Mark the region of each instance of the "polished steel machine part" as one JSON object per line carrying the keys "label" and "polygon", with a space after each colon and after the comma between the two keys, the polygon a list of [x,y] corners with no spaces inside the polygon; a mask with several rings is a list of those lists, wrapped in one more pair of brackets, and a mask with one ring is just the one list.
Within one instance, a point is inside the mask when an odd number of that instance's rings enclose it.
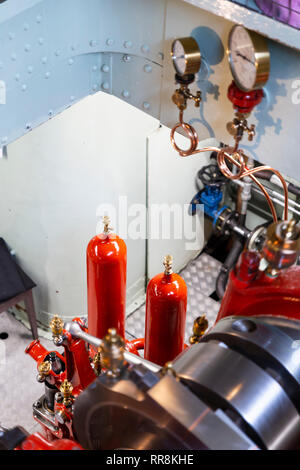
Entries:
{"label": "polished steel machine part", "polygon": [[296,322],[291,326],[288,320],[281,319],[276,322],[267,318],[255,318],[229,317],[222,320],[205,336],[200,344],[194,346],[178,357],[172,366],[181,379],[200,399],[204,399],[211,407],[219,407],[252,438],[260,448],[271,449],[298,449],[300,444],[300,418],[299,414],[300,378],[300,363],[296,360],[295,337],[299,328]]}
{"label": "polished steel machine part", "polygon": [[237,426],[220,410],[212,410],[173,376],[168,374],[162,377],[154,374],[142,366],[135,366],[127,369],[119,379],[112,379],[104,375],[96,379],[75,401],[74,416],[74,424],[78,440],[84,448],[102,450],[106,449],[161,450],[203,449],[244,450],[256,449],[255,443]]}
{"label": "polished steel machine part", "polygon": [[228,317],[220,321],[203,338],[200,343],[185,350],[172,364],[165,375],[159,369],[137,357],[138,364],[129,361],[119,377],[113,378],[106,374],[101,375],[76,399],[74,407],[74,425],[79,442],[87,449],[288,449],[300,449],[300,363],[297,349],[300,330],[298,323],[281,318],[261,317]]}

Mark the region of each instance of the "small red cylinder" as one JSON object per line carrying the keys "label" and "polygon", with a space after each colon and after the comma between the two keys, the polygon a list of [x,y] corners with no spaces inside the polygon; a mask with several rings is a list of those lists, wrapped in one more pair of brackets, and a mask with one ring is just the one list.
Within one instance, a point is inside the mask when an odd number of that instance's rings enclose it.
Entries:
{"label": "small red cylinder", "polygon": [[171,361],[184,350],[184,343],[186,316],[187,298],[187,288],[185,282],[180,275],[173,273],[171,269],[167,267],[165,260],[166,271],[154,277],[148,284],[146,298],[145,346],[144,357],[148,360],[163,366],[166,362]]}
{"label": "small red cylinder", "polygon": [[116,328],[119,335],[125,337],[126,284],[127,249],[125,242],[115,234],[108,232],[108,223],[106,223],[103,233],[94,237],[89,243],[87,249],[87,276],[88,310],[88,333],[102,339],[106,335],[109,328]]}

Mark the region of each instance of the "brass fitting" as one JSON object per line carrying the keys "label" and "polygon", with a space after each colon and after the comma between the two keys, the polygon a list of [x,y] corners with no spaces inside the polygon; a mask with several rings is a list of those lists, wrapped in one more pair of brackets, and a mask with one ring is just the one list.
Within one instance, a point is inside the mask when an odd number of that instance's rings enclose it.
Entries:
{"label": "brass fitting", "polygon": [[169,254],[164,257],[163,264],[165,268],[164,274],[169,275],[173,273],[172,265],[173,263],[173,259],[172,255]]}
{"label": "brass fitting", "polygon": [[106,235],[107,234],[113,230],[112,226],[111,228],[110,225],[110,218],[107,216],[103,216],[102,221],[104,225],[103,231]]}
{"label": "brass fitting", "polygon": [[199,107],[200,106],[201,98],[201,90],[197,91],[196,95],[193,95],[190,91],[187,85],[181,83],[180,88],[176,89],[172,97],[172,100],[176,106],[177,106],[180,111],[184,111],[186,109],[187,105],[187,101],[190,99],[194,101],[195,105],[195,107]]}
{"label": "brass fitting", "polygon": [[194,320],[193,329],[193,334],[189,339],[190,344],[194,344],[199,343],[201,339],[208,327],[208,321],[205,314],[202,314],[204,315],[198,317]]}
{"label": "brass fitting", "polygon": [[51,365],[49,361],[44,361],[39,365],[38,370],[39,373],[37,378],[38,382],[43,382],[45,379],[50,373],[51,369]]}
{"label": "brass fitting", "polygon": [[173,367],[173,363],[170,361],[166,363],[161,370],[161,375],[164,376],[168,374],[171,374],[175,379],[179,381],[179,378],[176,372]]}
{"label": "brass fitting", "polygon": [[65,379],[61,385],[60,390],[63,396],[63,402],[64,406],[68,407],[72,405],[73,401],[72,390],[73,392],[73,387],[71,383],[66,379]]}
{"label": "brass fitting", "polygon": [[269,264],[266,274],[275,277],[277,272],[282,269],[285,269],[293,265],[296,261],[300,251],[300,229],[296,224],[296,220],[292,219],[289,221],[281,221],[272,223],[267,230],[267,236],[262,250],[264,257]]}
{"label": "brass fitting", "polygon": [[123,338],[117,334],[117,330],[114,328],[110,328],[107,335],[103,339],[103,344],[101,349],[101,353],[102,363],[103,368],[107,369],[107,375],[112,377],[116,377],[120,375],[123,370],[125,366],[124,354],[125,346],[125,342]]}
{"label": "brass fitting", "polygon": [[63,330],[64,324],[63,320],[57,315],[56,316],[55,314],[50,323],[50,327],[52,332],[53,341],[56,345],[60,343],[62,341],[62,337],[61,334]]}
{"label": "brass fitting", "polygon": [[95,355],[93,359],[93,368],[96,375],[99,376],[101,372],[102,368],[101,353],[101,348],[98,348],[98,352]]}
{"label": "brass fitting", "polygon": [[228,131],[230,135],[232,135],[237,143],[242,140],[245,131],[246,133],[247,131],[249,141],[252,141],[255,135],[255,126],[254,124],[250,125],[250,128],[248,125],[247,118],[250,114],[246,114],[237,112],[235,118],[231,121],[227,123],[227,131]]}

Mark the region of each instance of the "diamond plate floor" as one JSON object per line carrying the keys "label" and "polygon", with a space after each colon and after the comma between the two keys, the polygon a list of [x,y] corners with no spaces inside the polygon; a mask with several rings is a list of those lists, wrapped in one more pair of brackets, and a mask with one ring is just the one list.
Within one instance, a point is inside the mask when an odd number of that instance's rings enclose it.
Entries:
{"label": "diamond plate floor", "polygon": [[[192,333],[192,328],[194,320],[199,316],[205,313],[209,322],[209,326],[213,325],[217,315],[220,305],[218,302],[209,297],[215,290],[215,285],[218,274],[221,267],[221,263],[205,253],[198,257],[187,265],[187,267],[181,271],[181,275],[184,279],[187,285],[188,291],[188,299],[185,342],[187,342],[189,337]],[[127,317],[126,322],[126,331],[136,338],[144,337],[145,321],[145,305],[143,305]]]}
{"label": "diamond plate floor", "polygon": [[[42,387],[36,380],[36,364],[24,351],[26,347],[31,341],[30,331],[11,314],[3,312],[0,316],[0,332],[8,332],[8,339],[0,339],[0,424],[7,428],[17,425],[23,426],[27,431],[32,432],[39,430],[39,425],[32,419],[32,403],[42,394]],[[191,334],[193,322],[195,318],[205,312],[209,321],[210,326],[214,323],[220,304],[209,297],[215,289],[215,282],[221,263],[206,254],[202,254],[188,265],[181,273],[188,286],[188,301],[186,335],[186,343]],[[145,310],[145,304],[128,316],[126,320],[126,338],[131,339],[144,336]],[[54,349],[51,341],[41,338],[42,344],[48,349]]]}

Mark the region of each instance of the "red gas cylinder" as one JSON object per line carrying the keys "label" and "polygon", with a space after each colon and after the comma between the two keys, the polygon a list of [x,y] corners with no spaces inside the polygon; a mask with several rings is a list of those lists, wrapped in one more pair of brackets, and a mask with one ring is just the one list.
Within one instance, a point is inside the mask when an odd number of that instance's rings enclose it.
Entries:
{"label": "red gas cylinder", "polygon": [[184,343],[186,316],[187,298],[187,288],[184,280],[177,274],[172,272],[172,258],[169,254],[164,260],[165,271],[151,279],[147,288],[146,305],[145,344],[144,355],[146,359],[160,365],[164,365],[166,362],[171,361],[184,349]]}
{"label": "red gas cylinder", "polygon": [[127,250],[125,242],[115,234],[110,232],[109,218],[103,217],[104,229],[103,233],[95,236],[89,243],[87,249],[87,278],[88,300],[88,333],[102,339],[106,335],[109,328],[116,328],[118,334],[124,338],[125,334],[126,283]]}

